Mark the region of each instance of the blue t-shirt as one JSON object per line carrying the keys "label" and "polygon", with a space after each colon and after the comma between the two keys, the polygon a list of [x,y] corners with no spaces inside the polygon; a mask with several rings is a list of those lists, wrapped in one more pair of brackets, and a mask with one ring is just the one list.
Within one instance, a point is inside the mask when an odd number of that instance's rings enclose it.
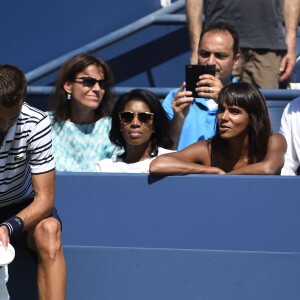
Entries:
{"label": "blue t-shirt", "polygon": [[[216,103],[214,108],[207,104],[207,100],[203,98],[195,98],[190,107],[189,112],[185,119],[180,136],[177,150],[180,150],[196,142],[201,140],[205,140],[209,139],[214,136],[216,127],[216,116],[218,108]],[[173,115],[172,102],[179,89],[172,89],[166,97],[163,102],[163,106],[168,115],[170,119],[173,119]],[[236,78],[232,78],[232,83],[237,82]]]}

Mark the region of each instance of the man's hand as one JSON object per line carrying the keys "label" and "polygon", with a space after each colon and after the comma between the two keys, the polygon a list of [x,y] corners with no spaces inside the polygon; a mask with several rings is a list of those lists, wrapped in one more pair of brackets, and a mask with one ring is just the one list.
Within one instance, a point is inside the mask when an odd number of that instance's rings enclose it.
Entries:
{"label": "man's hand", "polygon": [[282,59],[280,65],[280,70],[281,74],[279,78],[279,81],[283,81],[287,80],[290,76],[292,72],[296,62],[295,53],[293,52],[288,52]]}
{"label": "man's hand", "polygon": [[0,226],[0,241],[2,241],[2,245],[6,248],[8,247],[8,243],[10,242],[8,229],[7,230],[6,226]]}
{"label": "man's hand", "polygon": [[190,91],[185,91],[184,88],[185,90],[186,83],[184,82],[179,89],[179,90],[172,101],[172,107],[174,115],[171,121],[171,127],[170,132],[174,145],[173,144],[173,148],[175,151],[178,147],[179,140],[184,122],[186,117],[189,112],[190,106],[194,99],[192,96],[192,92]]}
{"label": "man's hand", "polygon": [[192,92],[190,91],[184,91],[184,89],[186,85],[185,81],[181,86],[179,90],[174,98],[172,102],[172,106],[174,113],[174,117],[179,117],[184,119],[187,115],[189,111],[191,103],[193,102]]}
{"label": "man's hand", "polygon": [[196,92],[197,92],[199,97],[202,98],[214,99],[215,100],[217,99],[221,89],[223,88],[223,84],[222,83],[219,79],[212,75],[206,74],[200,76],[200,79],[198,83],[197,81],[197,85]]}

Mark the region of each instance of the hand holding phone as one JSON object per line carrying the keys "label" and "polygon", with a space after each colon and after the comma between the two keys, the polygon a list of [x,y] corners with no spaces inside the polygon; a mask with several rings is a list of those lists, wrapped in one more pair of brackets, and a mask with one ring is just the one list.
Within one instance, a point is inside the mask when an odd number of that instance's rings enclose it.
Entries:
{"label": "hand holding phone", "polygon": [[192,91],[193,95],[191,95],[195,98],[199,97],[196,91],[197,90],[195,90],[197,86],[196,85],[199,80],[199,76],[206,74],[209,74],[215,76],[216,69],[216,65],[186,65],[185,68],[186,86],[186,90],[188,91]]}

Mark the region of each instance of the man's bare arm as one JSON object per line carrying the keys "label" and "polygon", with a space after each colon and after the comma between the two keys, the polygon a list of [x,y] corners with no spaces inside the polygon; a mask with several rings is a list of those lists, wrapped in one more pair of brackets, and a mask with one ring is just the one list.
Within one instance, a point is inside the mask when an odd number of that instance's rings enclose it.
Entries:
{"label": "man's bare arm", "polygon": [[47,173],[41,174],[32,175],[32,184],[34,192],[34,201],[24,209],[16,215],[23,220],[24,224],[24,229],[27,230],[31,228],[44,219],[50,216],[54,205],[54,198],[55,172],[54,170]]}
{"label": "man's bare arm", "polygon": [[281,62],[280,69],[281,72],[280,81],[286,80],[291,74],[295,65],[296,47],[297,30],[298,26],[300,10],[300,0],[284,0],[284,9],[285,31],[285,38],[287,46],[287,54],[283,58]]}
{"label": "man's bare arm", "polygon": [[202,25],[203,19],[202,21],[203,5],[203,0],[186,0],[186,8],[187,24],[189,33],[191,52],[191,56],[190,61],[193,65],[198,63],[198,50],[201,32],[202,30]]}

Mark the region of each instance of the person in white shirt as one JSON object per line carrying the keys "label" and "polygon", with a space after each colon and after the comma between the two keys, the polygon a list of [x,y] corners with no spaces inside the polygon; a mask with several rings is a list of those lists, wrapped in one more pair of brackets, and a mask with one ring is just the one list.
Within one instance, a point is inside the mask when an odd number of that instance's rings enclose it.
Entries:
{"label": "person in white shirt", "polygon": [[149,166],[151,161],[159,155],[173,151],[167,149],[171,149],[173,145],[169,132],[169,120],[162,106],[159,98],[150,91],[142,89],[135,89],[120,96],[114,107],[112,114],[112,124],[110,134],[110,140],[116,145],[124,149],[123,153],[114,158],[101,160],[96,167],[96,171],[100,172],[133,173],[149,173]]}
{"label": "person in white shirt", "polygon": [[295,175],[299,174],[300,158],[300,97],[295,99],[288,104],[284,110],[281,120],[280,132],[284,135],[287,142],[287,150],[285,156],[285,162],[283,167],[281,171],[281,175]]}
{"label": "person in white shirt", "polygon": [[51,129],[50,119],[41,111],[25,103],[27,87],[26,77],[20,69],[11,65],[0,65],[0,240],[5,248],[10,243],[14,245],[24,238],[29,248],[37,253],[38,263],[37,281],[39,299],[58,300],[64,300],[66,295],[66,266],[61,239],[62,223],[54,206],[55,194],[55,163],[52,150]]}

